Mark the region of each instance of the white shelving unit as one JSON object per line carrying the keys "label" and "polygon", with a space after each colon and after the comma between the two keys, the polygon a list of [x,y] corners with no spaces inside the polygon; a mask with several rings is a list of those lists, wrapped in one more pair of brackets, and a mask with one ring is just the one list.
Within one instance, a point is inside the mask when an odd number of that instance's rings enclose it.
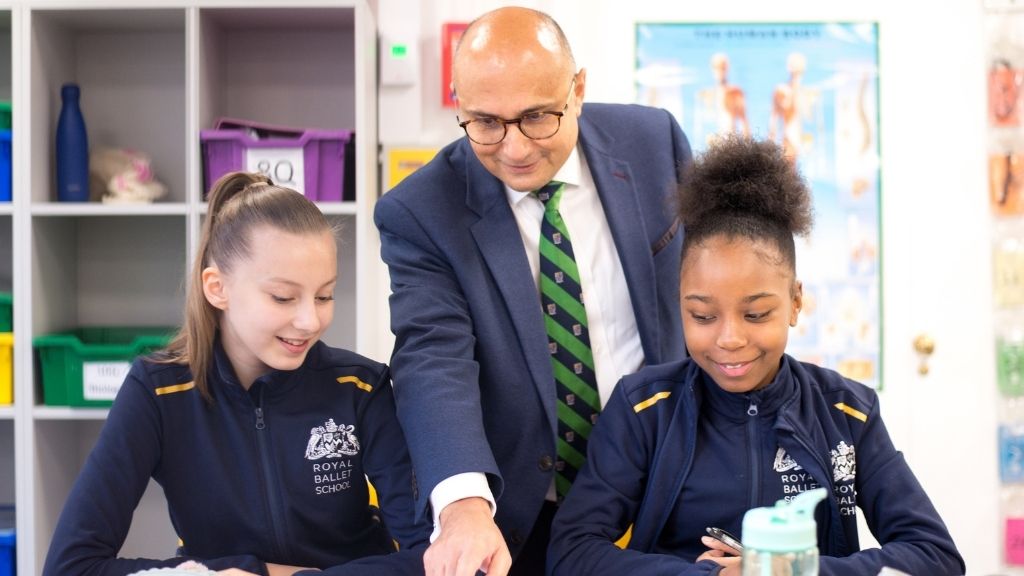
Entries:
{"label": "white shelving unit", "polygon": [[[376,24],[366,0],[64,0],[22,0],[0,4],[0,98],[13,100],[13,203],[0,205],[0,288],[14,293],[15,405],[0,408],[0,504],[16,502],[18,574],[40,574],[54,527],[69,491],[102,426],[107,410],[45,406],[31,344],[33,337],[84,325],[178,325],[180,320],[187,271],[205,213],[199,133],[221,117],[245,118],[273,124],[355,130],[356,163],[356,200],[321,204],[321,209],[342,227],[335,321],[325,341],[386,360],[387,325],[375,320],[386,307],[387,286],[371,216],[378,188],[376,117]],[[54,137],[60,106],[60,87],[65,82],[78,82],[90,145],[140,149],[152,157],[155,176],[168,187],[167,196],[148,206],[66,205],[55,201]],[[123,556],[172,556],[177,543],[159,487],[152,483],[136,514]]]}
{"label": "white shelving unit", "polygon": [[[8,505],[15,502],[16,469],[15,462],[15,430],[18,423],[15,408],[11,406],[0,406],[0,505]],[[15,212],[13,202],[0,203],[0,291],[9,293],[13,291],[14,275],[14,252],[13,248]],[[12,11],[8,3],[0,3],[0,100],[12,100]]]}

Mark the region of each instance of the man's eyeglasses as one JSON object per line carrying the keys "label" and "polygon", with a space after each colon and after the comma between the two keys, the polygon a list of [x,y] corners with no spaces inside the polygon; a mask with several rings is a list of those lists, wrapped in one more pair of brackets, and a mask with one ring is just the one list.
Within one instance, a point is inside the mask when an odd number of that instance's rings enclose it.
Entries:
{"label": "man's eyeglasses", "polygon": [[479,118],[459,122],[459,126],[464,129],[468,138],[475,143],[482,145],[493,145],[502,142],[507,134],[508,125],[513,124],[517,125],[522,134],[531,140],[542,140],[554,136],[560,128],[560,122],[568,107],[569,99],[572,95],[575,79],[573,78],[563,111],[548,111],[532,112],[515,119],[507,120],[499,118]]}

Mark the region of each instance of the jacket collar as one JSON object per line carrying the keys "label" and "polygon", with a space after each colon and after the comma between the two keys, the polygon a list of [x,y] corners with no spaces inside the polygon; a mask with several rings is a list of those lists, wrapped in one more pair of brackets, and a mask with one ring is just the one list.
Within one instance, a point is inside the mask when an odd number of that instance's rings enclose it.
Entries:
{"label": "jacket collar", "polygon": [[759,416],[768,417],[777,413],[780,407],[793,400],[796,389],[796,382],[790,370],[788,357],[784,354],[780,361],[780,368],[774,379],[766,387],[744,394],[726,392],[705,372],[701,369],[700,386],[705,390],[704,401],[711,409],[732,421],[745,421],[748,417],[748,408],[756,405]]}
{"label": "jacket collar", "polygon": [[325,345],[320,341],[316,342],[307,353],[302,365],[298,369],[287,371],[273,370],[258,378],[247,391],[243,388],[225,351],[222,344],[220,333],[218,332],[214,344],[213,364],[209,372],[213,377],[210,388],[213,394],[224,393],[228,398],[237,399],[248,397],[255,393],[261,393],[263,398],[270,398],[284,394],[296,386],[301,379],[297,376],[314,363],[319,356],[321,347]]}
{"label": "jacket collar", "polygon": [[[682,396],[679,400],[665,434],[658,437],[672,445],[671,449],[659,449],[651,465],[649,485],[645,493],[645,505],[639,510],[634,527],[630,548],[649,552],[653,549],[689,474],[697,439],[696,430],[701,404],[706,401],[710,388],[701,382],[705,378],[711,386],[718,387],[692,360],[687,360],[683,379],[676,388]],[[812,477],[829,490],[830,524],[818,524],[819,542],[827,542],[830,550],[850,550],[833,492],[833,480],[829,463],[822,460],[819,450],[840,436],[839,432],[826,433],[824,427],[833,427],[825,405],[814,403],[821,400],[820,395],[811,393],[811,387],[816,386],[799,362],[785,354],[778,373],[791,383],[790,398],[780,404],[775,426],[780,444],[797,458]]]}

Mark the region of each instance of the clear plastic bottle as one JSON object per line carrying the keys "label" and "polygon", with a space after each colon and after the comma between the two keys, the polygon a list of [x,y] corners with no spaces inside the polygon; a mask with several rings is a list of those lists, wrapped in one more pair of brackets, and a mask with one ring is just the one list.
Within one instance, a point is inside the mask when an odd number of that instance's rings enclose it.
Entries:
{"label": "clear plastic bottle", "polygon": [[756,508],[748,511],[744,516],[742,534],[744,546],[742,557],[742,576],[818,576],[819,570],[816,523],[814,517],[814,510],[817,504],[827,496],[826,488],[818,488],[800,494],[789,502],[781,500],[773,507]]}

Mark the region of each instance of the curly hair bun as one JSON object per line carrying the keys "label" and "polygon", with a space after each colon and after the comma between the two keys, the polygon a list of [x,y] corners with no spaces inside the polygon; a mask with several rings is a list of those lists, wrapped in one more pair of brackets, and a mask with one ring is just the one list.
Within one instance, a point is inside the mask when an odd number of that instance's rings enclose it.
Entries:
{"label": "curly hair bun", "polygon": [[699,154],[684,176],[680,187],[678,213],[681,221],[688,231],[699,229],[709,233],[722,228],[716,221],[735,219],[762,219],[774,226],[780,226],[794,235],[806,235],[811,229],[813,220],[811,192],[805,180],[799,173],[793,161],[785,155],[781,146],[769,140],[760,140],[738,134],[729,134],[715,139],[703,153]]}

